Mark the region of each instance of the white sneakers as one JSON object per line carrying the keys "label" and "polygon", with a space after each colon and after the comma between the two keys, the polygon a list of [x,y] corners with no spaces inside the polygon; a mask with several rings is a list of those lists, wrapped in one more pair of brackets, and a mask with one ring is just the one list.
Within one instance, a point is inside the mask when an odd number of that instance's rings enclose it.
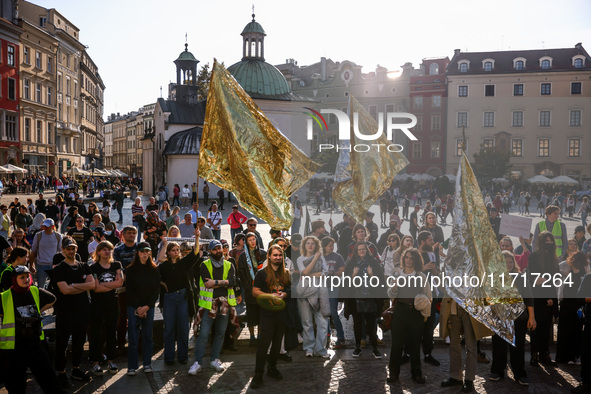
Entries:
{"label": "white sneakers", "polygon": [[[217,372],[221,372],[225,370],[225,368],[222,363],[218,358],[210,362],[210,367],[216,371]],[[196,361],[195,361],[188,371],[189,375],[195,375],[199,372],[200,372],[202,368],[200,364]]]}
{"label": "white sneakers", "polygon": [[218,372],[221,372],[225,370],[224,366],[223,365],[219,359],[216,359],[212,361],[211,360],[210,367],[214,369]]}
{"label": "white sneakers", "polygon": [[188,373],[190,374],[188,375],[196,375],[200,370],[201,372],[201,367],[197,361],[195,361],[193,365],[190,368]]}

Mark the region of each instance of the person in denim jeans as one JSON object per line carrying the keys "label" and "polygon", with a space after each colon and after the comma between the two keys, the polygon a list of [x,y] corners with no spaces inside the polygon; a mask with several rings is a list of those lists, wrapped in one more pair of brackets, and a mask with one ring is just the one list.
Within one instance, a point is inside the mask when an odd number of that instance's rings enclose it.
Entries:
{"label": "person in denim jeans", "polygon": [[235,271],[232,263],[223,259],[222,243],[213,239],[209,244],[210,259],[202,262],[200,267],[199,286],[199,308],[196,321],[200,321],[201,326],[195,349],[195,361],[188,373],[193,376],[202,369],[202,361],[211,330],[215,325],[210,366],[219,373],[225,369],[219,358],[220,352],[224,341],[225,333],[230,315],[234,313],[233,308],[237,305],[233,289],[235,281]]}
{"label": "person in denim jeans", "polygon": [[174,364],[175,354],[175,343],[178,350],[178,361],[182,364],[186,364],[188,359],[189,321],[189,313],[188,294],[190,294],[189,281],[189,275],[199,258],[199,230],[195,228],[195,246],[194,251],[181,258],[181,253],[179,244],[175,242],[168,243],[167,238],[163,238],[162,245],[159,255],[159,261],[164,260],[164,253],[166,253],[166,259],[159,267],[162,285],[164,289],[163,300],[164,308],[163,312],[164,324],[164,360],[168,366]]}
{"label": "person in denim jeans", "polygon": [[151,360],[153,353],[153,340],[152,335],[154,319],[154,307],[159,295],[160,285],[160,273],[152,258],[150,243],[142,242],[137,246],[137,253],[132,263],[125,269],[126,281],[128,327],[128,376],[134,376],[138,367],[138,346],[140,325],[142,330],[142,350],[144,373],[152,373]]}

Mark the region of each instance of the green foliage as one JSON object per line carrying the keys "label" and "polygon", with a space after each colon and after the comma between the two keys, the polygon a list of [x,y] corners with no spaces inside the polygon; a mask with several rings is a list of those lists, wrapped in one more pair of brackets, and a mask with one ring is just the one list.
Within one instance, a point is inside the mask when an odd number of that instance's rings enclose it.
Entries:
{"label": "green foliage", "polygon": [[209,63],[205,63],[201,68],[198,73],[196,83],[198,87],[198,92],[201,99],[206,99],[207,97],[209,87],[209,83],[211,75],[211,71],[209,69]]}
{"label": "green foliage", "polygon": [[487,185],[495,178],[501,178],[506,176],[510,171],[512,167],[510,163],[510,152],[502,152],[494,148],[484,148],[482,145],[479,152],[474,154],[474,162],[472,165],[474,172],[482,187],[483,186]]}

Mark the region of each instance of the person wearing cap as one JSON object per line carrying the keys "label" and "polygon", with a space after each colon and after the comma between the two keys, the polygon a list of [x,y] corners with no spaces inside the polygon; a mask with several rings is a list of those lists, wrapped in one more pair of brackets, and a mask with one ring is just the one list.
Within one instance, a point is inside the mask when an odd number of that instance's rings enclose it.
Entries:
{"label": "person wearing cap", "polygon": [[75,260],[78,246],[75,240],[67,235],[62,241],[62,249],[65,260],[54,268],[52,279],[57,285],[59,291],[55,308],[56,322],[56,345],[55,368],[58,372],[58,378],[63,387],[71,387],[66,372],[66,352],[70,335],[72,338],[71,348],[72,356],[72,368],[71,378],[85,382],[90,381],[90,375],[80,369],[90,314],[90,306],[87,292],[96,288],[94,278],[87,263]]}
{"label": "person wearing cap", "polygon": [[[195,244],[194,252],[182,258],[179,244],[175,242],[168,242],[167,237],[163,238],[162,245],[158,257],[159,261],[164,260],[159,266],[162,287],[164,291],[161,301],[163,308],[164,332],[164,360],[167,365],[173,365],[175,361],[175,344],[178,350],[177,359],[182,364],[186,364],[188,360],[189,318],[189,302],[194,302],[189,281],[189,274],[199,259],[199,244],[200,230],[194,228]],[[166,259],[163,258],[166,252]]]}
{"label": "person wearing cap", "polygon": [[132,263],[125,269],[126,292],[127,296],[128,336],[129,340],[128,353],[128,376],[134,376],[138,367],[138,351],[140,328],[142,337],[142,353],[144,373],[152,373],[153,338],[152,338],[154,318],[155,304],[158,299],[161,285],[160,274],[158,268],[152,259],[152,250],[149,242],[140,242],[137,247],[137,252]]}
{"label": "person wearing cap", "polygon": [[199,308],[196,318],[196,324],[200,322],[200,330],[195,349],[195,361],[189,370],[189,375],[196,375],[202,368],[202,360],[212,327],[214,327],[214,334],[211,355],[210,367],[219,373],[225,369],[219,358],[228,322],[231,316],[236,317],[235,312],[236,300],[233,287],[236,280],[234,266],[228,261],[224,260],[222,245],[219,240],[212,240],[209,244],[210,258],[202,262],[200,266],[199,285]]}
{"label": "person wearing cap", "polygon": [[22,393],[26,392],[27,376],[27,367],[31,370],[38,384],[45,393],[63,393],[51,364],[51,359],[48,347],[43,334],[41,313],[51,307],[57,298],[49,292],[31,285],[32,279],[28,267],[20,265],[13,269],[11,279],[12,287],[1,294],[0,313],[3,323],[0,329],[0,347],[3,357],[1,366],[3,373],[5,387],[9,393]]}
{"label": "person wearing cap", "polygon": [[26,248],[20,247],[14,247],[10,252],[6,260],[7,267],[2,272],[0,276],[0,292],[3,292],[7,290],[13,285],[12,280],[12,274],[15,268],[19,266],[26,266],[28,259],[29,252]]}
{"label": "person wearing cap", "polygon": [[54,255],[62,251],[62,240],[63,236],[55,230],[55,222],[51,219],[45,219],[41,226],[41,230],[34,236],[31,248],[30,264],[32,272],[37,272],[37,281],[39,287],[44,287],[47,279],[48,278],[47,271],[51,269]]}
{"label": "person wearing cap", "polygon": [[193,236],[195,231],[196,225],[192,223],[192,218],[191,214],[187,212],[184,217],[184,221],[178,224],[179,232],[180,230],[181,237],[185,238],[189,238]]}
{"label": "person wearing cap", "polygon": [[83,216],[77,215],[75,218],[75,226],[69,230],[67,234],[73,238],[76,242],[78,246],[78,252],[81,258],[82,258],[82,262],[86,263],[89,258],[88,245],[93,241],[94,237],[93,232],[89,228],[85,226]]}

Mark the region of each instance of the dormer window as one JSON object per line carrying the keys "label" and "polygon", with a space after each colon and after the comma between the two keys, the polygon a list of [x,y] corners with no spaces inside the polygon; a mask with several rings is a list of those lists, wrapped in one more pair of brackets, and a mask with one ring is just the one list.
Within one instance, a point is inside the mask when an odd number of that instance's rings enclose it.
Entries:
{"label": "dormer window", "polygon": [[572,63],[575,69],[576,68],[583,68],[585,65],[585,60],[584,56],[580,55],[578,55],[574,57],[573,56]]}
{"label": "dormer window", "polygon": [[459,63],[458,64],[458,68],[460,72],[468,72],[469,68],[469,62],[467,61],[463,61]]}
{"label": "dormer window", "polygon": [[439,74],[439,65],[436,63],[432,63],[429,68],[429,75],[435,75]]}
{"label": "dormer window", "polygon": [[514,64],[514,69],[518,71],[524,70],[525,66],[525,64],[523,60],[516,60]]}
{"label": "dormer window", "polygon": [[544,70],[546,70],[551,69],[552,65],[552,58],[548,57],[544,57],[540,59],[540,68]]}
{"label": "dormer window", "polygon": [[490,72],[491,70],[492,72],[492,62],[485,62],[484,65],[484,71]]}

